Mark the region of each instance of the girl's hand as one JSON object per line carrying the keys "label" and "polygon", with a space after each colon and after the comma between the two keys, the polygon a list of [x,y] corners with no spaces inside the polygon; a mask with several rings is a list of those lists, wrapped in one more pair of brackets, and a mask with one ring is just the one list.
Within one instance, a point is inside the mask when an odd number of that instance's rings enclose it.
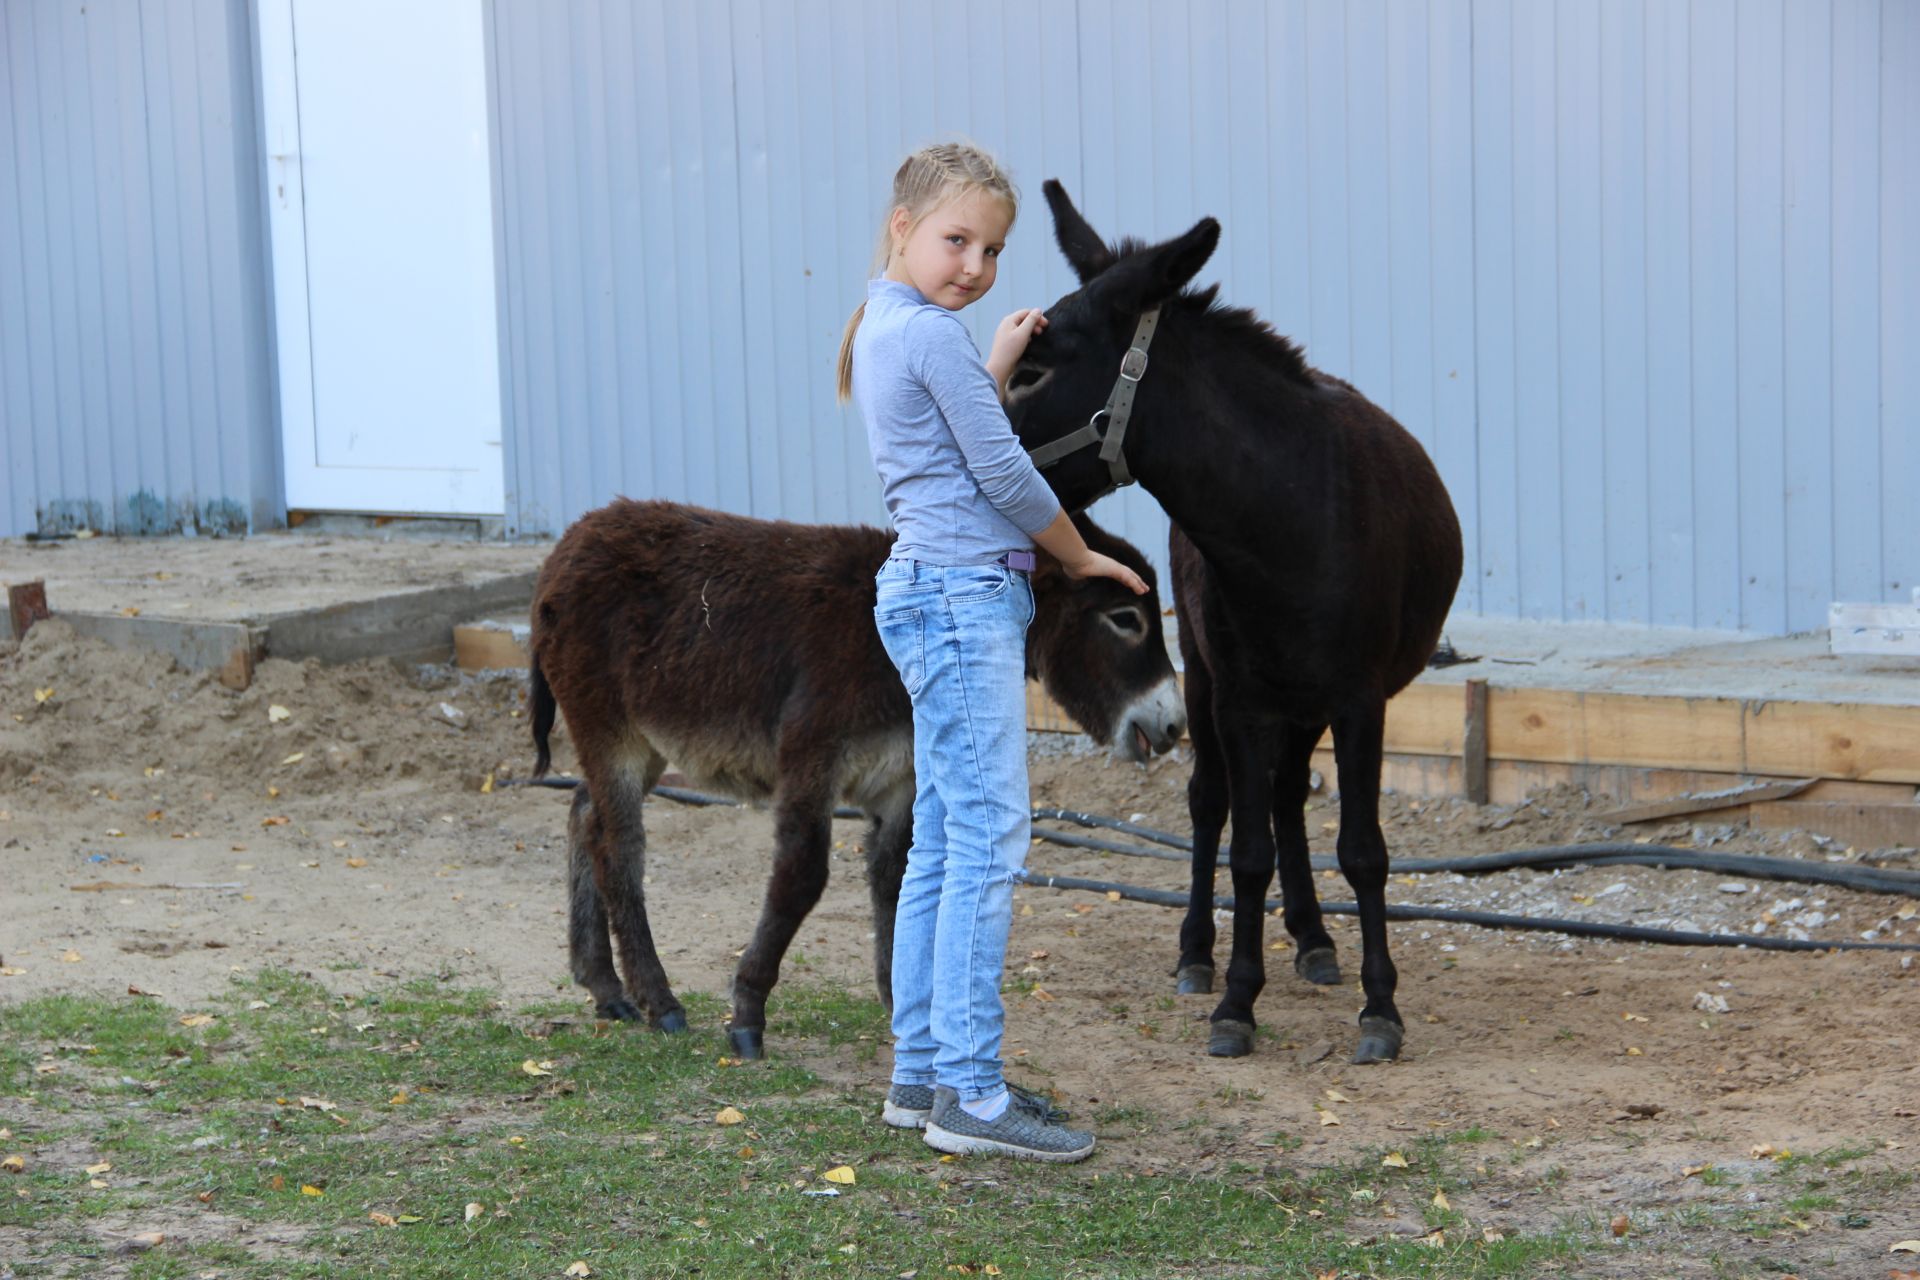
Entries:
{"label": "girl's hand", "polygon": [[1132,568],[1110,557],[1088,549],[1084,558],[1074,562],[1062,561],[1062,567],[1070,578],[1109,577],[1125,586],[1136,594],[1144,594],[1147,590],[1147,585]]}
{"label": "girl's hand", "polygon": [[996,330],[986,365],[1003,394],[1006,381],[1024,353],[1033,335],[1048,327],[1045,315],[1041,308],[1026,308],[1009,315],[1002,320]]}

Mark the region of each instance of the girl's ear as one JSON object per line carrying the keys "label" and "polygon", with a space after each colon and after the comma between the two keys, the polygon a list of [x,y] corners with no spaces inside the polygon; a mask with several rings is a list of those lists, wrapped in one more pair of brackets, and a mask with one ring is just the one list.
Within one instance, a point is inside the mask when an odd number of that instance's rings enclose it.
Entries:
{"label": "girl's ear", "polygon": [[1120,312],[1133,315],[1161,304],[1185,287],[1216,250],[1221,231],[1219,222],[1208,216],[1180,236],[1128,255],[1099,279],[1098,291],[1101,300]]}
{"label": "girl's ear", "polygon": [[890,215],[888,225],[890,248],[890,257],[895,256],[900,252],[911,229],[912,221],[911,213],[905,205],[895,207]]}
{"label": "girl's ear", "polygon": [[1057,179],[1049,179],[1043,185],[1043,191],[1053,216],[1056,240],[1062,252],[1083,284],[1110,267],[1114,261],[1114,254],[1079,213]]}

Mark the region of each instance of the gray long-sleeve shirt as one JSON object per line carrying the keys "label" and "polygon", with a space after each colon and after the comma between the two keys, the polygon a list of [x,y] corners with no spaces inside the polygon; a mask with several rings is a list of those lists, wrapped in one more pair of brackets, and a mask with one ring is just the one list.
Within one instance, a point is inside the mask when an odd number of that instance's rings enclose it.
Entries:
{"label": "gray long-sleeve shirt", "polygon": [[867,306],[854,342],[852,384],[896,536],[893,554],[943,566],[989,563],[1007,552],[1032,548],[1032,534],[1046,530],[1062,508],[1016,438],[977,348],[956,314],[929,302],[912,286],[879,278],[870,281]]}

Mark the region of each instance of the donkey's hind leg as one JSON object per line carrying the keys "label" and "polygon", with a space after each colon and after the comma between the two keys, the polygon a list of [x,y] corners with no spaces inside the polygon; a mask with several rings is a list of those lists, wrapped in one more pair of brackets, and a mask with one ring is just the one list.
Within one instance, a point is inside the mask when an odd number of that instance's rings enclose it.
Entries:
{"label": "donkey's hind leg", "polygon": [[1389,859],[1377,816],[1383,755],[1384,707],[1383,701],[1344,712],[1334,723],[1335,745],[1342,803],[1342,818],[1338,841],[1339,865],[1354,891],[1359,914],[1363,947],[1361,982],[1367,999],[1360,1016],[1361,1038],[1351,1061],[1357,1064],[1397,1059],[1404,1039],[1404,1025],[1394,1002],[1398,976],[1389,954],[1384,892]]}
{"label": "donkey's hind leg", "polygon": [[569,912],[569,950],[574,981],[590,990],[598,1016],[623,1021],[642,1021],[643,1013],[627,996],[616,973],[606,910],[595,882],[590,831],[593,818],[590,793],[583,782],[574,792],[568,820]]}
{"label": "donkey's hind leg", "polygon": [[1325,725],[1288,725],[1281,728],[1276,770],[1273,813],[1278,876],[1282,890],[1285,926],[1296,944],[1295,968],[1297,975],[1317,985],[1339,985],[1341,976],[1334,944],[1325,927],[1314,886],[1305,825],[1304,805],[1310,786],[1312,753],[1325,730]]}
{"label": "donkey's hind leg", "polygon": [[1189,721],[1189,735],[1194,747],[1194,765],[1188,787],[1188,806],[1193,835],[1189,905],[1180,930],[1180,954],[1175,974],[1179,994],[1207,994],[1212,991],[1215,974],[1213,955],[1216,933],[1214,921],[1214,895],[1220,839],[1229,813],[1228,773],[1214,718],[1211,680],[1203,664],[1190,656],[1187,665],[1186,697]]}
{"label": "donkey's hind leg", "polygon": [[828,878],[828,851],[831,835],[831,794],[823,789],[808,788],[780,797],[775,814],[776,847],[774,861],[760,920],[736,971],[729,1041],[742,1059],[758,1059],[764,1056],[765,1002],[778,980],[781,961],[798,929],[823,892]]}
{"label": "donkey's hind leg", "polygon": [[687,1029],[684,1009],[673,995],[657,953],[646,912],[644,885],[646,842],[641,803],[664,769],[665,761],[648,748],[633,770],[619,768],[598,770],[589,780],[591,798],[588,826],[594,881],[605,909],[629,990],[646,1011],[652,1028],[678,1033]]}

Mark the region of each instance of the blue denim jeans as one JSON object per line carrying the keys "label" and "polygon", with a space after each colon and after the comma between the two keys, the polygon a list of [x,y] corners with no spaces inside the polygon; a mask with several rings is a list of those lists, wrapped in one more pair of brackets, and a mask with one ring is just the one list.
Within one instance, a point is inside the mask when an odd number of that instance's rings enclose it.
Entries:
{"label": "blue denim jeans", "polygon": [[942,567],[894,557],[877,573],[877,630],[912,700],[916,783],[912,843],[897,910],[892,965],[895,1084],[949,1085],[966,1101],[993,1096],[1003,1085],[1000,1050],[1005,1020],[1000,988],[1011,918],[1012,887],[1023,871],[1030,835],[1025,702],[1025,634],[1033,619],[1033,595],[1026,575],[1002,565]]}

